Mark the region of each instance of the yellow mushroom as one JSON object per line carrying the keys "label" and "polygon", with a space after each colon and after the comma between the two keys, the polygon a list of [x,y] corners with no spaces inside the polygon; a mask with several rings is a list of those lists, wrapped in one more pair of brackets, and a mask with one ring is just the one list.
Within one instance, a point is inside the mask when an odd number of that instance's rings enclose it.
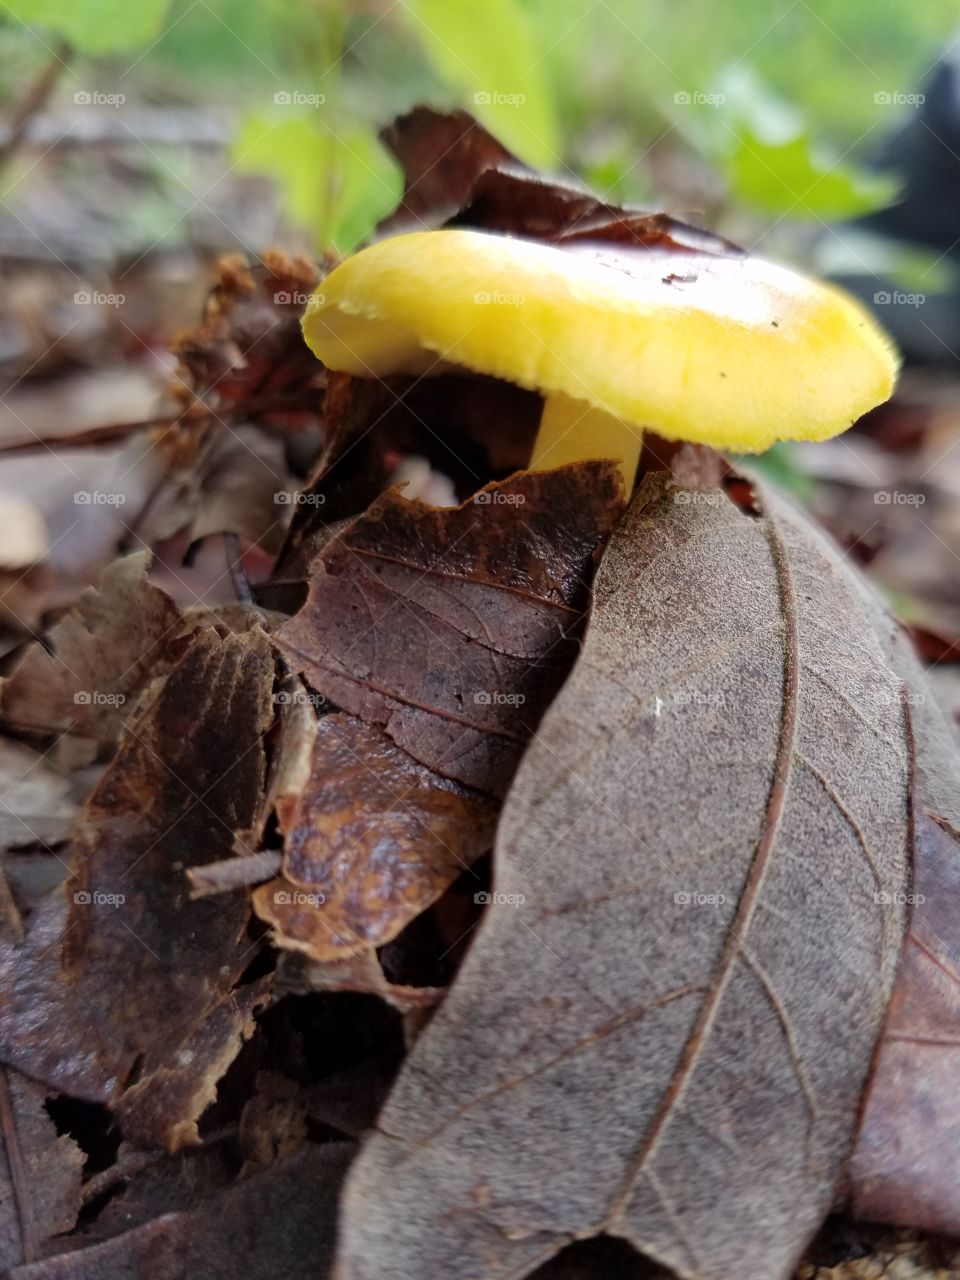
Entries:
{"label": "yellow mushroom", "polygon": [[365,248],[336,267],[319,286],[302,319],[306,341],[329,368],[360,376],[437,373],[456,366],[509,381],[544,395],[544,410],[530,465],[541,468],[587,458],[617,458],[628,481],[635,471],[644,427],[663,436],[741,452],[758,452],[783,439],[823,439],[838,433],[891,394],[897,364],[893,347],[862,306],[837,289],[753,257],[586,245],[560,247],[471,230],[447,229],[396,236]]}

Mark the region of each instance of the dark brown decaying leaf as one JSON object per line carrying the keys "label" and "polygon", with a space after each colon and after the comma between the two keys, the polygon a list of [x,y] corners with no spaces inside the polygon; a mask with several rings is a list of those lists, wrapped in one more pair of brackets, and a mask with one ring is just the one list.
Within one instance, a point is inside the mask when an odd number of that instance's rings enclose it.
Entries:
{"label": "dark brown decaying leaf", "polygon": [[[457,493],[473,493],[494,473],[526,467],[542,413],[541,396],[492,378],[445,375],[415,379],[396,377],[381,379],[356,378],[329,372],[324,417],[327,434],[325,449],[306,487],[307,497],[297,503],[289,536],[275,575],[281,580],[307,578],[311,561],[322,548],[336,523],[359,515],[387,488],[399,458],[419,457],[425,459],[452,482]],[[302,599],[287,611],[296,611]]]}
{"label": "dark brown decaying leaf", "polygon": [[444,221],[463,206],[480,174],[489,168],[509,167],[523,170],[522,163],[466,111],[440,112],[426,106],[417,106],[408,113],[397,118],[381,132],[381,138],[400,163],[404,173],[405,188],[400,205],[377,229],[381,233],[419,230]]}
{"label": "dark brown decaying leaf", "polygon": [[549,181],[535,174],[490,168],[481,174],[471,192],[469,200],[450,221],[450,225],[471,227],[564,244],[588,241],[614,243],[624,248],[657,248],[669,250],[742,255],[743,250],[712,233],[690,226],[667,214],[653,213],[607,204],[581,188]]}
{"label": "dark brown decaying leaf", "polygon": [[465,111],[443,113],[421,106],[394,121],[380,136],[402,164],[406,188],[399,208],[378,226],[379,233],[419,230],[444,223],[518,235],[547,241],[602,240],[626,246],[689,249],[725,254],[743,252],[719,236],[684,223],[669,215],[608,204],[582,188],[545,179],[522,164]]}
{"label": "dark brown decaying leaf", "polygon": [[[272,718],[273,654],[262,631],[223,636],[210,629],[199,632],[152,701],[131,724],[116,758],[84,806],[65,883],[33,902],[23,946],[0,944],[0,1059],[56,1088],[123,1108],[127,1138],[174,1147],[196,1139],[196,1119],[249,1024],[251,991],[233,988],[253,954],[243,935],[250,909],[243,892],[191,903],[184,870],[192,861],[223,859],[231,850],[235,830],[251,825],[260,800],[264,774],[263,735]],[[138,1083],[124,1093],[133,1073]]]}
{"label": "dark brown decaying leaf", "polygon": [[181,618],[180,610],[166,594],[146,581],[150,553],[137,553],[112,562],[103,572],[99,590],[91,588],[82,594],[75,607],[50,630],[51,652],[38,643],[30,646],[0,688],[0,712],[4,721],[18,729],[49,733],[66,733],[89,741],[91,748],[116,742],[123,724],[150,678],[167,670],[178,653],[174,641]]}
{"label": "dark brown decaying leaf", "polygon": [[286,841],[282,876],[254,891],[254,909],[276,930],[282,945],[298,947],[320,962],[336,961],[383,945],[438,898],[467,865],[491,847],[497,812],[492,801],[430,771],[399,749],[382,730],[345,714],[324,715],[317,724],[311,773],[302,792],[281,802],[277,816]]}
{"label": "dark brown decaying leaf", "polygon": [[184,1280],[185,1276],[205,1280],[277,1280],[323,1280],[332,1255],[338,1187],[353,1150],[352,1143],[321,1145],[308,1144],[291,1156],[184,1211],[166,1214],[106,1241],[12,1270],[9,1280],[128,1280]]}
{"label": "dark brown decaying leaf", "polygon": [[902,635],[895,640],[894,660],[905,681],[905,697],[913,721],[916,757],[914,813],[914,871],[910,891],[910,927],[874,1071],[865,1099],[860,1131],[849,1169],[851,1207],[859,1218],[899,1223],[953,1235],[960,1234],[960,1116],[957,1106],[960,1067],[960,753],[956,739],[943,721],[908,643]]}
{"label": "dark brown decaying leaf", "polygon": [[884,617],[833,550],[788,508],[769,498],[764,519],[743,512],[720,491],[677,491],[660,475],[649,479],[611,540],[598,574],[595,606],[581,657],[526,753],[505,806],[497,838],[494,899],[451,993],[417,1043],[345,1190],[339,1280],[521,1277],[577,1236],[618,1235],[686,1280],[724,1280],[738,1274],[783,1280],[830,1207],[893,980],[902,939],[907,868],[909,755],[899,682],[888,667],[876,630]]}
{"label": "dark brown decaying leaf", "polygon": [[0,1268],[3,1272],[20,1262],[36,1259],[40,1247],[52,1236],[71,1230],[80,1211],[83,1154],[69,1136],[60,1136],[43,1106],[47,1090],[17,1072],[0,1067]]}
{"label": "dark brown decaying leaf", "polygon": [[494,795],[502,793],[527,742],[569,668],[576,641],[571,635],[581,621],[596,550],[621,510],[622,491],[615,466],[598,462],[518,475],[484,490],[458,508],[434,508],[389,492],[327,545],[315,564],[307,604],[277,635],[277,644],[291,665],[334,704],[370,723],[379,724],[401,749],[438,773]]}

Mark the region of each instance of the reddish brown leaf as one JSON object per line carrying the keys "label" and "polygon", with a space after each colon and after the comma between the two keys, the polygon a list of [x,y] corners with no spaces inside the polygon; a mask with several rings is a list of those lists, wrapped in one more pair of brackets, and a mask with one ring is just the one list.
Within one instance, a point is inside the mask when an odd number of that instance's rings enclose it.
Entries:
{"label": "reddish brown leaf", "polygon": [[381,132],[381,138],[400,163],[404,173],[405,189],[399,208],[380,224],[378,231],[391,233],[437,225],[462,207],[480,174],[489,168],[509,166],[521,169],[525,166],[466,111],[441,112],[425,106],[419,106],[395,120]]}
{"label": "reddish brown leaf", "polygon": [[575,653],[575,631],[585,605],[595,552],[621,511],[622,491],[614,464],[599,462],[519,475],[485,489],[459,508],[432,508],[391,491],[329,543],[315,564],[307,605],[278,633],[277,643],[292,665],[332,702],[372,724],[380,724],[399,747],[436,772],[495,795],[503,792],[527,741],[564,678]]}
{"label": "reddish brown leaf", "polygon": [[727,240],[684,223],[665,213],[653,213],[607,204],[581,188],[549,181],[534,174],[491,168],[480,175],[465,205],[448,224],[469,227],[564,244],[580,241],[609,241],[623,248],[646,248],[740,255],[744,252]]}
{"label": "reddish brown leaf", "polygon": [[383,731],[344,714],[323,716],[317,725],[311,773],[299,795],[285,797],[277,811],[285,842],[283,875],[254,893],[254,910],[275,928],[280,944],[301,949],[320,962],[336,961],[387,943],[410,921],[431,905],[473,860],[491,847],[497,809],[488,799],[434,773],[400,750]]}

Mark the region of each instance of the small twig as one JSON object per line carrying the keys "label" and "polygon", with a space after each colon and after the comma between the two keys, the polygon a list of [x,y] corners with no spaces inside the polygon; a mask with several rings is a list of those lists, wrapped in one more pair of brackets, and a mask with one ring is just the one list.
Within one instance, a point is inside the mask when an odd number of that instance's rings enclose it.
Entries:
{"label": "small twig", "polygon": [[187,874],[192,899],[218,894],[261,883],[273,877],[281,869],[282,857],[279,851],[266,850],[249,855],[232,857],[208,864],[189,868]]}
{"label": "small twig", "polygon": [[288,397],[249,402],[213,409],[196,402],[177,415],[167,415],[143,420],[104,425],[66,436],[37,437],[0,444],[0,455],[25,453],[44,450],[69,449],[105,445],[142,430],[161,428],[172,429],[181,426],[190,426],[213,420],[228,422],[246,417],[253,418],[261,414],[317,410],[315,401],[306,404],[302,398]]}
{"label": "small twig", "polygon": [[6,135],[0,147],[0,169],[9,162],[19,148],[34,117],[45,105],[69,59],[70,47],[63,42],[54,52],[50,60],[41,73],[28,87],[26,92],[14,106],[5,131]]}

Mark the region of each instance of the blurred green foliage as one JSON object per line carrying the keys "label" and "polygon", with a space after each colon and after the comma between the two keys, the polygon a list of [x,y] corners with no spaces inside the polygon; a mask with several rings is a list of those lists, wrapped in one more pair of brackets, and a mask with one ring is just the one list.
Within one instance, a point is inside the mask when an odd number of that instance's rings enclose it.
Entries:
{"label": "blurred green foliage", "polygon": [[74,49],[84,54],[98,55],[133,49],[157,37],[161,32],[170,0],[3,0],[0,14],[46,32],[55,39],[64,40]]}
{"label": "blurred green foliage", "polygon": [[290,219],[313,230],[319,247],[351,248],[397,196],[398,175],[376,139],[377,126],[417,101],[466,106],[529,163],[561,175],[582,177],[613,198],[657,203],[663,157],[711,177],[695,194],[713,218],[726,207],[755,211],[758,222],[849,218],[891,200],[896,186],[861,167],[875,145],[911,109],[890,105],[895,95],[914,92],[948,40],[956,19],[954,0],[778,0],[763,6],[748,0],[689,0],[682,6],[667,0],[354,0],[0,0],[5,46],[32,24],[44,39],[64,37],[82,54],[99,56],[104,79],[120,76],[147,96],[160,94],[232,108],[239,120],[231,162],[242,170],[266,173],[279,180]]}

